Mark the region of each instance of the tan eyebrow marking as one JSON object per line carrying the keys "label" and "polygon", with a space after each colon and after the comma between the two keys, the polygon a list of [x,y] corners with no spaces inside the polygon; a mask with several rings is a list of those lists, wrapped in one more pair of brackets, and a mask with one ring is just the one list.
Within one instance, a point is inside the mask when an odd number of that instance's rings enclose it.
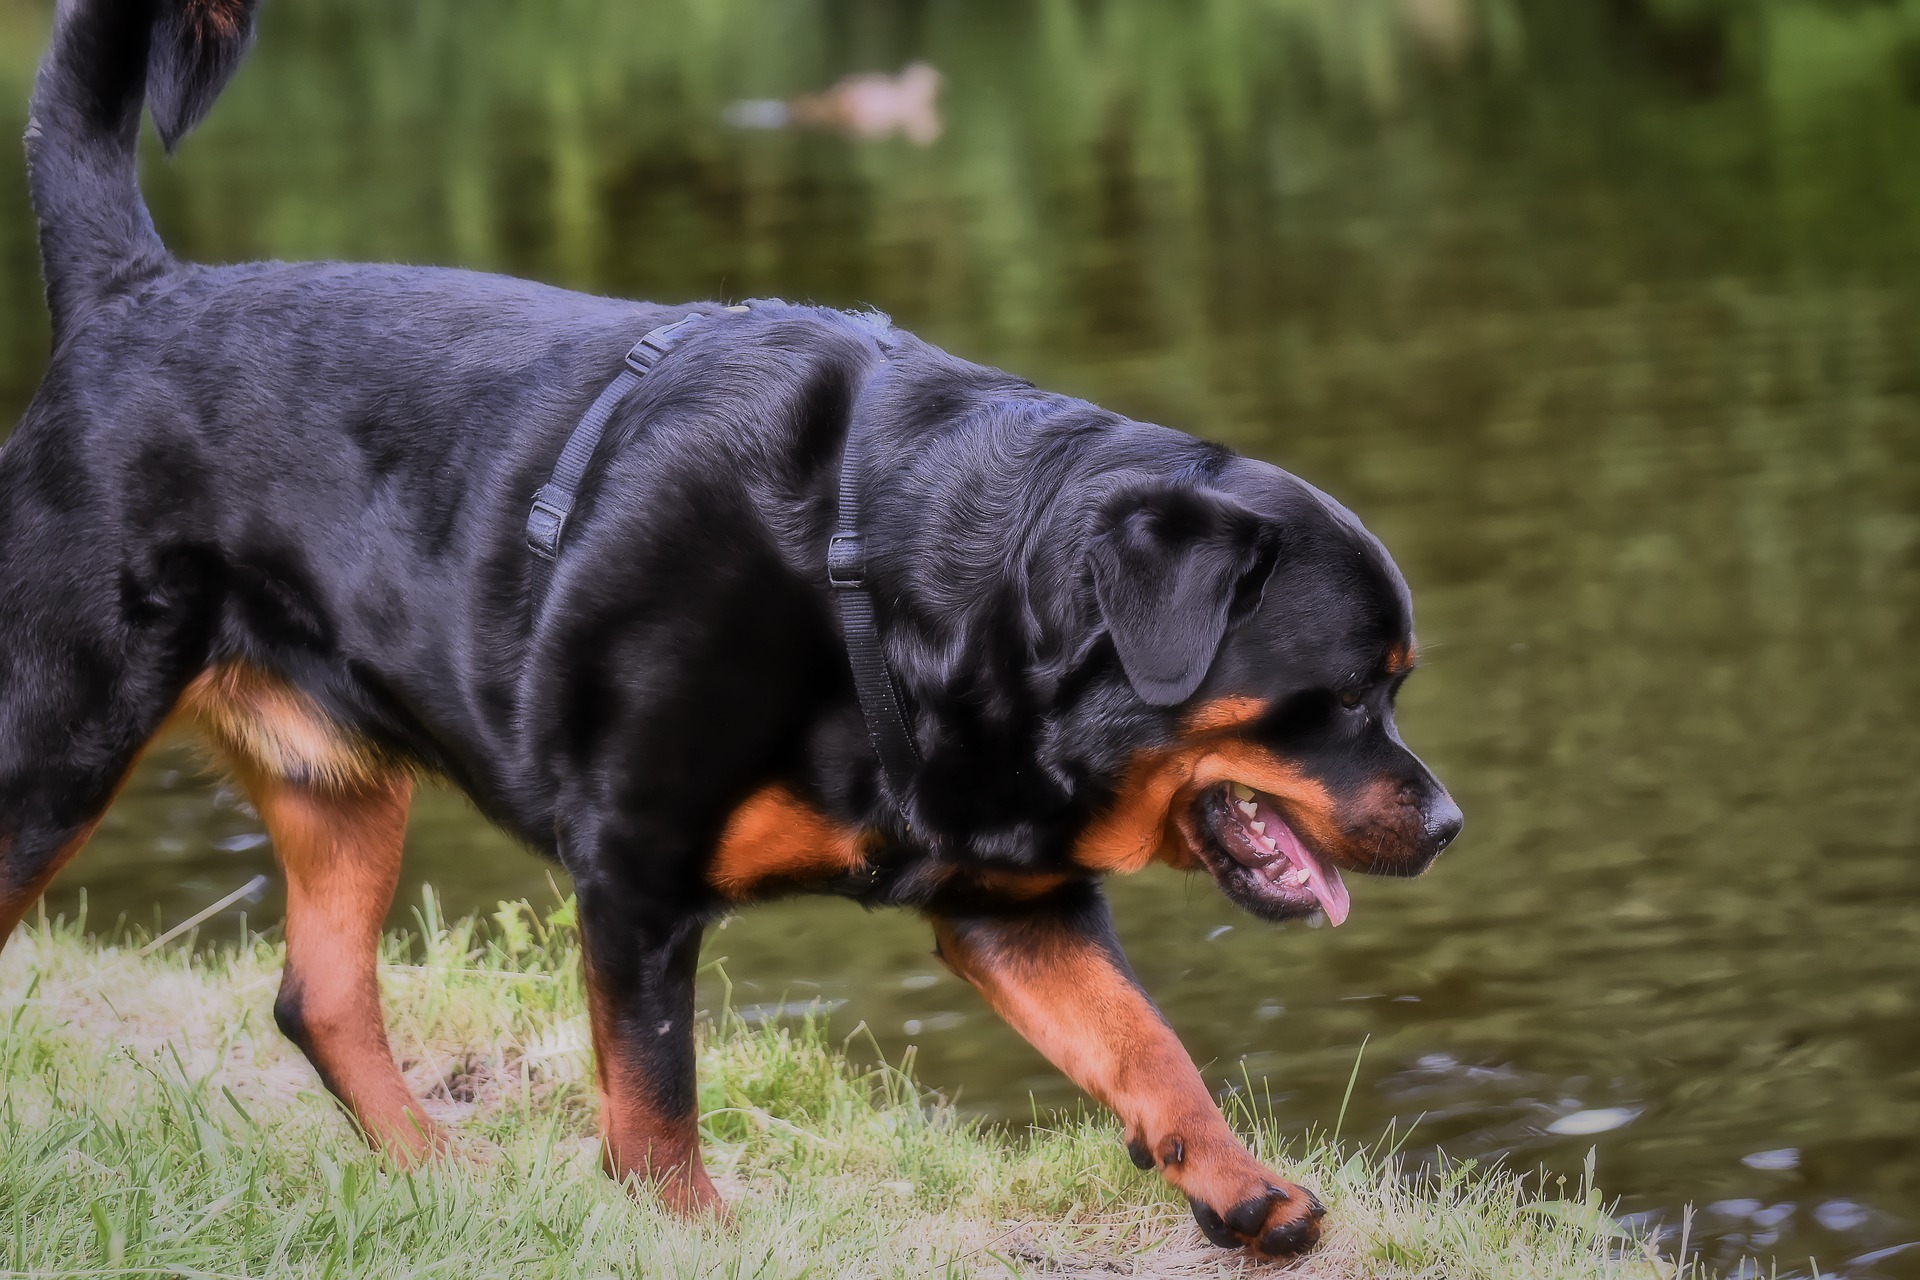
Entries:
{"label": "tan eyebrow marking", "polygon": [[1267,712],[1269,705],[1265,700],[1240,695],[1212,700],[1194,709],[1182,723],[1182,736],[1187,737],[1218,732],[1243,726],[1258,720]]}

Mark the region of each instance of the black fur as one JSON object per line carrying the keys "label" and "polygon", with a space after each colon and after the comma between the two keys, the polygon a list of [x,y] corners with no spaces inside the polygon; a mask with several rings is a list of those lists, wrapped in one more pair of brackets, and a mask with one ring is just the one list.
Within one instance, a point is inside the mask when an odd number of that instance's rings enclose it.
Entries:
{"label": "black fur", "polygon": [[[576,880],[594,971],[642,1027],[670,1020],[677,1034],[648,1044],[672,1105],[691,1099],[690,976],[701,925],[723,906],[705,872],[726,818],[753,791],[776,781],[839,824],[879,834],[870,869],[810,887],[967,914],[1024,908],[950,869],[1060,874],[1095,894],[1075,841],[1114,800],[1138,754],[1173,742],[1190,707],[1228,695],[1261,699],[1271,710],[1246,734],[1345,797],[1389,785],[1374,870],[1417,870],[1453,836],[1458,811],[1394,732],[1388,654],[1411,638],[1407,589],[1382,547],[1333,500],[1278,469],[960,360],[865,317],[768,302],[746,313],[611,300],[459,271],[321,263],[202,267],[174,261],[156,237],[134,183],[134,147],[143,99],[170,145],[202,115],[251,38],[252,6],[239,0],[76,0],[63,8],[35,92],[27,152],[55,333],[51,368],[0,462],[0,887],[27,884],[89,823],[196,673],[235,660],[278,675],[384,757],[445,776],[526,845],[559,859]],[[925,759],[903,815],[883,804],[823,571],[841,449],[853,422],[872,435],[861,483],[882,634]],[[695,311],[709,314],[616,414],[543,608],[531,613],[524,515],[569,431],[643,331]],[[1227,870],[1222,886],[1261,911]]]}
{"label": "black fur", "polygon": [[203,118],[252,43],[255,0],[190,0],[186,3],[156,4],[146,90],[147,105],[162,141],[169,151]]}
{"label": "black fur", "polygon": [[1090,544],[1087,558],[1102,618],[1130,681],[1143,700],[1159,706],[1177,705],[1191,697],[1212,665],[1235,605],[1257,604],[1274,566],[1278,528],[1225,494],[1186,483],[1145,476],[1139,484],[1117,491],[1101,523],[1107,526]]}

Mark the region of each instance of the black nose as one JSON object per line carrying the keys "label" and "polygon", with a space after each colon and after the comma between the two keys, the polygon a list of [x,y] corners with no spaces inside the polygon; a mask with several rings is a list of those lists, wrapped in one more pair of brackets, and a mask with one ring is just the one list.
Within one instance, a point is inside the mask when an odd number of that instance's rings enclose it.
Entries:
{"label": "black nose", "polygon": [[1436,856],[1450,845],[1459,835],[1464,825],[1464,815],[1451,797],[1443,793],[1430,808],[1424,825],[1430,850],[1429,856]]}

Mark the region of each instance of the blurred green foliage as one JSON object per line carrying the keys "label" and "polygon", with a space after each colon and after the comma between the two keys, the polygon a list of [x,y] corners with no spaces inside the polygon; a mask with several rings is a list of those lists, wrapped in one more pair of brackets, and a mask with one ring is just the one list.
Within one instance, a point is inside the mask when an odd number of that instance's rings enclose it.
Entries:
{"label": "blurred green foliage", "polygon": [[[884,302],[907,319],[987,341],[996,353],[1062,343],[1085,301],[1101,334],[1177,352],[1274,295],[1340,308],[1445,278],[1456,254],[1499,251],[1499,238],[1552,229],[1590,261],[1480,286],[1601,290],[1682,270],[1784,271],[1806,261],[1869,271],[1912,238],[1920,170],[1920,1],[1834,4],[1824,0],[1199,0],[944,5],[815,0],[556,0],[268,0],[259,52],[203,133],[147,179],[164,230],[184,254],[209,258],[344,256],[464,263],[605,290],[663,297],[764,292]],[[849,70],[890,67],[925,56],[947,73],[948,137],[932,149],[733,133],[719,122],[727,101],[815,90]],[[0,385],[18,395],[38,368],[41,342],[30,299],[35,267],[17,163],[0,165]],[[16,138],[49,0],[0,1],[0,130]],[[1302,227],[1336,225],[1351,215],[1323,264],[1270,265]],[[1464,230],[1434,215],[1491,184],[1489,225]],[[1783,216],[1757,221],[1730,208],[1768,202]]]}

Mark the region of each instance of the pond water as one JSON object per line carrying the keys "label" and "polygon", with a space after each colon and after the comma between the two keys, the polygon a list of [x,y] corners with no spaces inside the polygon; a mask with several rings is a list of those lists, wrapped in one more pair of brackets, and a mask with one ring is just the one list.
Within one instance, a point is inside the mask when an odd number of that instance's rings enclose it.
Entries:
{"label": "pond water", "polygon": [[[575,0],[559,7],[492,0],[274,0],[255,60],[176,162],[147,167],[156,220],[181,253],[208,259],[332,256],[460,263],[645,298],[778,296],[880,308],[951,350],[1284,464],[1348,502],[1393,548],[1414,589],[1426,665],[1402,697],[1404,734],[1449,783],[1469,817],[1461,843],[1421,882],[1357,881],[1347,927],[1271,929],[1237,913],[1206,883],[1150,873],[1112,890],[1134,964],[1215,1083],[1255,1079],[1289,1128],[1331,1127],[1358,1060],[1347,1134],[1413,1133],[1407,1147],[1575,1176],[1591,1146],[1602,1185],[1677,1243],[1684,1205],[1696,1206],[1691,1239],[1716,1266],[1920,1277],[1920,366],[1920,4],[1707,0],[1247,0],[1010,4],[841,0]],[[710,939],[743,1005],[829,1000],[842,1031],[865,1022],[889,1056],[915,1045],[923,1080],[997,1119],[1079,1104],[1078,1095],[934,963],[917,920],[810,901],[749,911]],[[48,909],[170,925],[273,865],[256,823],[177,747],[153,754]],[[920,57],[942,70],[944,132],[934,145],[727,127],[728,102],[801,93]],[[551,893],[547,873],[445,793],[419,804],[398,924],[427,881],[459,912]],[[0,166],[0,405],[10,423],[39,374],[46,340],[16,147]],[[0,135],[14,139],[49,5],[0,0]],[[207,925],[214,938],[278,918],[273,889]]]}

